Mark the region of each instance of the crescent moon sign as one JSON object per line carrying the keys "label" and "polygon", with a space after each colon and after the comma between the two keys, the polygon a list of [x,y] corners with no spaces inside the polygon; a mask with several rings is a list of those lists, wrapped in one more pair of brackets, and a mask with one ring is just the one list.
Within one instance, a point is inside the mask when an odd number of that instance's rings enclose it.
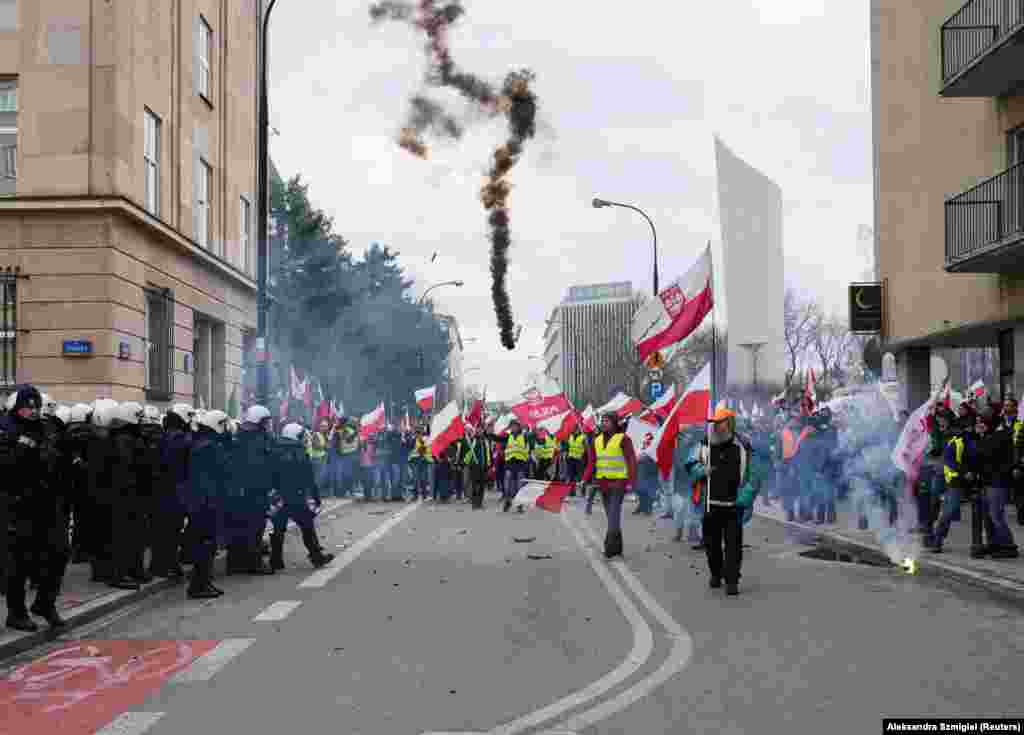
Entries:
{"label": "crescent moon sign", "polygon": [[855,297],[855,302],[859,308],[866,311],[872,308],[863,302],[862,297],[864,292],[863,288],[857,290]]}

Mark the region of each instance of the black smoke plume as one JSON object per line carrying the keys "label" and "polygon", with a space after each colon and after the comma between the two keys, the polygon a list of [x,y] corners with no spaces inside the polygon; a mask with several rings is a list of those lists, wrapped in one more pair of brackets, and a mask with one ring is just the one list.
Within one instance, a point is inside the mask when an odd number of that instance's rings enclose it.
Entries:
{"label": "black smoke plume", "polygon": [[[511,238],[508,202],[511,186],[506,177],[519,160],[526,141],[536,136],[537,99],[530,87],[535,78],[532,72],[526,70],[509,73],[499,93],[488,81],[457,67],[448,48],[447,31],[466,11],[458,0],[440,6],[436,0],[420,0],[418,5],[385,0],[371,7],[370,14],[373,21],[390,20],[410,23],[425,33],[427,37],[426,50],[429,66],[425,82],[430,87],[451,87],[491,116],[502,114],[508,119],[509,137],[495,152],[480,198],[487,212],[491,235],[492,298],[502,343],[509,351],[516,346],[513,315],[506,285]],[[419,157],[426,158],[429,150],[422,137],[428,132],[457,140],[463,133],[462,125],[439,104],[417,94],[411,101],[409,118],[399,137],[399,145]]]}

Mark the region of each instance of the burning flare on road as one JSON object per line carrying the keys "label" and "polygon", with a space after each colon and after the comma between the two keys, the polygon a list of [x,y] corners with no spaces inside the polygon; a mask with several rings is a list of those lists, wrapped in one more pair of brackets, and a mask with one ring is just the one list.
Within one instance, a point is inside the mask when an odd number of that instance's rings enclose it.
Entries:
{"label": "burning flare on road", "polygon": [[[388,20],[410,23],[427,35],[426,51],[429,61],[426,84],[432,87],[450,87],[491,117],[502,115],[508,119],[509,137],[495,152],[480,198],[488,215],[491,237],[492,298],[503,346],[511,350],[516,346],[515,328],[506,283],[508,264],[508,250],[511,244],[508,203],[511,186],[506,177],[520,159],[526,141],[536,136],[537,99],[530,86],[536,77],[528,70],[514,71],[507,76],[499,92],[487,81],[456,67],[448,48],[447,30],[466,12],[458,0],[440,6],[436,0],[420,0],[418,4],[383,0],[371,6],[370,15],[374,22]],[[398,145],[419,158],[426,159],[430,152],[423,138],[427,132],[457,140],[463,135],[463,126],[439,104],[421,95],[415,95],[411,101],[409,118],[399,134]]]}
{"label": "burning flare on road", "polygon": [[913,558],[909,557],[903,560],[901,566],[906,573],[913,575],[917,573],[918,569],[917,560]]}

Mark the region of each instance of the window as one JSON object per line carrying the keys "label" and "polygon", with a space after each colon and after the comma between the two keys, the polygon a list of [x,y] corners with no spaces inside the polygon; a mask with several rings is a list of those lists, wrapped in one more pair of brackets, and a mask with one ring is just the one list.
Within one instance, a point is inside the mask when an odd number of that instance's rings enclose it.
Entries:
{"label": "window", "polygon": [[169,400],[172,392],[173,380],[173,297],[169,289],[160,289],[151,287],[146,289],[146,324],[147,328],[146,351],[146,372],[148,396],[157,400]]}
{"label": "window", "polygon": [[17,166],[17,90],[17,80],[11,79],[0,79],[0,196],[8,196],[16,194]]}
{"label": "window", "polygon": [[144,113],[144,155],[145,177],[145,207],[152,215],[159,216],[160,192],[160,144],[161,120],[147,108]]}
{"label": "window", "polygon": [[7,113],[12,113],[17,112],[18,108],[17,103],[17,80],[2,80],[0,83],[0,112]]}
{"label": "window", "polygon": [[247,273],[251,273],[251,269],[253,260],[250,250],[251,246],[251,222],[252,222],[250,202],[243,196],[240,200],[240,239],[239,248],[240,268]]}
{"label": "window", "polygon": [[211,97],[211,71],[210,62],[212,46],[212,30],[204,18],[200,17],[197,33],[196,54],[196,62],[198,67],[197,92],[209,101]]}
{"label": "window", "polygon": [[200,246],[207,250],[210,246],[210,198],[212,174],[212,169],[206,161],[200,158],[197,167],[196,198],[196,239]]}

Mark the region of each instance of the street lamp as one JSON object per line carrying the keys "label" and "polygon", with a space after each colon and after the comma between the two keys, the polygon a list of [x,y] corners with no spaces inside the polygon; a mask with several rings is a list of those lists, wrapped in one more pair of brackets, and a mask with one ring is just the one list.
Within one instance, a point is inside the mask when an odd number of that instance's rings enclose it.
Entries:
{"label": "street lamp", "polygon": [[432,290],[445,286],[463,287],[464,282],[460,280],[453,280],[451,281],[447,281],[432,285],[426,289],[418,301],[418,305],[422,306],[427,296]]}
{"label": "street lamp", "polygon": [[657,236],[655,227],[653,222],[647,214],[639,208],[633,205],[605,200],[600,198],[594,198],[592,202],[593,208],[616,207],[620,207],[630,209],[639,213],[646,219],[652,231],[654,248],[653,277],[653,283],[654,295],[656,298],[659,292],[658,285],[658,263]]}
{"label": "street lamp", "polygon": [[269,265],[268,232],[269,202],[269,142],[267,55],[269,17],[278,0],[270,0],[261,20],[259,44],[260,59],[257,125],[257,281],[257,351],[259,359],[257,393],[257,403],[267,405],[269,398],[269,380],[267,335],[269,301],[267,292]]}

